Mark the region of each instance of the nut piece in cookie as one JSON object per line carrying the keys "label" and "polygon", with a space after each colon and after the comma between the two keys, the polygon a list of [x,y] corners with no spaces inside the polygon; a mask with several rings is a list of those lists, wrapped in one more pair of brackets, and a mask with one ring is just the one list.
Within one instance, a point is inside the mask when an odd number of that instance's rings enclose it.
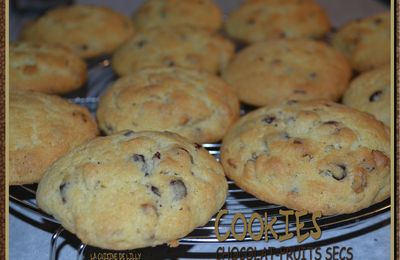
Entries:
{"label": "nut piece in cookie", "polygon": [[46,172],[38,187],[37,194],[38,205],[46,212],[53,215],[65,228],[79,237],[83,243],[107,249],[121,250],[155,246],[177,240],[193,231],[196,227],[205,225],[210,219],[224,204],[228,187],[222,167],[204,148],[200,148],[179,135],[167,132],[143,132],[123,131],[112,135],[93,139],[70,152],[55,162]]}
{"label": "nut piece in cookie", "polygon": [[221,150],[221,159],[226,175],[244,190],[267,202],[299,210],[320,211],[325,215],[356,212],[390,197],[390,138],[389,129],[369,114],[326,100],[287,102],[283,104],[261,108],[249,113],[236,122],[224,138]]}

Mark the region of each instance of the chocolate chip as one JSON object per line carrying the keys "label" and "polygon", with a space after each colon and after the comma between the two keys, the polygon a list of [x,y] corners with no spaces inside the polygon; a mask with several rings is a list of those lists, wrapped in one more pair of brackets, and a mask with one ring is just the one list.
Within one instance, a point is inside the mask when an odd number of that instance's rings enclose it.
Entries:
{"label": "chocolate chip", "polygon": [[140,41],[136,43],[136,46],[140,48],[141,48],[145,45],[147,44],[147,40],[140,40]]}
{"label": "chocolate chip", "polygon": [[78,116],[84,123],[88,122],[88,119],[86,115],[79,111],[73,111],[72,113],[73,117],[77,117]]}
{"label": "chocolate chip", "polygon": [[156,152],[153,156],[152,158],[154,159],[158,158],[156,159],[161,159],[161,155],[160,152]]}
{"label": "chocolate chip", "polygon": [[284,132],[280,134],[281,139],[287,140],[291,138],[290,137],[288,133],[286,132]]}
{"label": "chocolate chip", "polygon": [[251,17],[252,18],[247,19],[246,23],[247,21],[247,24],[252,25],[254,25],[256,22],[255,18]]}
{"label": "chocolate chip", "polygon": [[186,149],[182,147],[177,148],[184,151],[189,155],[191,163],[194,164],[194,160],[193,157],[190,152]]}
{"label": "chocolate chip", "polygon": [[308,77],[313,80],[317,77],[317,73],[313,72],[309,74]]}
{"label": "chocolate chip", "polygon": [[141,170],[145,175],[146,176],[150,175],[149,174],[149,170],[147,165],[146,162],[144,155],[138,154],[134,154],[132,157],[133,161],[136,163],[140,163],[141,165]]}
{"label": "chocolate chip", "polygon": [[339,123],[339,122],[331,120],[332,121],[328,121],[322,123],[325,125],[333,125],[337,126]]}
{"label": "chocolate chip", "polygon": [[79,47],[83,50],[87,50],[89,48],[88,45],[84,44]]}
{"label": "chocolate chip", "polygon": [[166,63],[166,64],[168,67],[172,67],[175,66],[175,62],[170,60],[169,59]]}
{"label": "chocolate chip", "polygon": [[307,158],[310,162],[313,158],[313,156],[309,154],[305,153],[307,154],[303,154],[302,157],[305,158]]}
{"label": "chocolate chip", "polygon": [[279,59],[274,59],[271,61],[271,65],[278,65],[282,63],[283,62]]}
{"label": "chocolate chip", "polygon": [[70,184],[69,182],[64,182],[66,183],[62,183],[59,187],[59,189],[62,201],[65,204],[67,201],[66,196],[66,192]]}
{"label": "chocolate chip", "polygon": [[199,143],[194,143],[196,149],[200,149],[202,146],[203,145],[197,144]]}
{"label": "chocolate chip", "polygon": [[340,164],[336,164],[329,168],[321,171],[320,170],[320,174],[322,174],[326,176],[330,176],[336,180],[338,180],[339,181],[344,179],[347,175],[347,169],[345,165]]}
{"label": "chocolate chip", "polygon": [[180,200],[187,196],[187,190],[185,184],[180,180],[173,180],[171,181],[170,182],[170,186],[172,190],[173,194],[173,200]]}
{"label": "chocolate chip", "polygon": [[298,94],[306,94],[306,91],[305,90],[295,89],[293,92],[293,93]]}
{"label": "chocolate chip", "polygon": [[161,195],[160,191],[157,187],[153,186],[151,186],[151,191],[156,195],[160,197],[161,197]]}
{"label": "chocolate chip", "polygon": [[134,131],[130,130],[128,130],[124,132],[123,135],[123,136],[128,137],[130,137],[134,135]]}
{"label": "chocolate chip", "polygon": [[345,165],[337,164],[339,165],[336,165],[339,170],[340,171],[334,171],[332,177],[337,180],[341,180],[345,178],[347,175],[347,170]]}
{"label": "chocolate chip", "polygon": [[295,140],[294,139],[293,144],[301,144],[303,143],[299,140]]}
{"label": "chocolate chip", "polygon": [[369,97],[369,101],[371,102],[374,102],[379,100],[382,94],[382,91],[379,90],[375,92]]}
{"label": "chocolate chip", "polygon": [[145,163],[145,159],[144,155],[138,154],[134,154],[132,157],[135,162],[140,162]]}
{"label": "chocolate chip", "polygon": [[269,124],[270,124],[275,121],[276,117],[275,116],[271,116],[269,115],[265,117],[262,119],[262,122]]}

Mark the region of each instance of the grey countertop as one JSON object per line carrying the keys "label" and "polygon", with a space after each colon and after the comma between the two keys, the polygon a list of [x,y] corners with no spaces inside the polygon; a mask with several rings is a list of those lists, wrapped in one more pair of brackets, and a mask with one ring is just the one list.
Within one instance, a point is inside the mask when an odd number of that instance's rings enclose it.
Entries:
{"label": "grey countertop", "polygon": [[[322,233],[321,241],[328,239],[321,247],[321,254],[331,259],[340,259],[340,254],[332,257],[333,249],[339,250],[343,248],[352,248],[353,259],[390,259],[390,211],[354,225],[350,236],[348,230],[339,228]],[[10,203],[9,228],[9,256],[11,260],[28,259],[49,259],[51,236],[58,226],[42,219],[14,203]],[[389,8],[380,2],[371,0],[317,0],[321,5],[326,8],[332,20],[333,25],[337,27],[349,20],[370,15]],[[144,259],[177,258],[181,258],[189,252],[216,252],[217,247],[203,245],[193,247],[181,246],[174,250],[163,247],[157,248],[156,252],[145,255]],[[75,2],[110,6],[117,11],[129,15],[143,1],[103,0],[81,0]],[[66,238],[62,237],[58,247],[58,259],[75,259],[77,254],[77,247],[76,240],[68,234]],[[10,11],[10,37],[12,41],[17,38],[19,30],[26,22],[35,17],[32,13],[17,14]],[[224,245],[225,251],[230,246],[243,247],[254,246],[258,248],[269,247],[282,247],[293,243],[293,240],[283,244],[276,241],[269,241],[268,243],[262,242],[245,243],[230,245]],[[237,6],[241,0],[216,0],[226,14]],[[349,257],[348,251],[344,251],[342,256]],[[305,254],[306,259],[309,259],[309,254]]]}

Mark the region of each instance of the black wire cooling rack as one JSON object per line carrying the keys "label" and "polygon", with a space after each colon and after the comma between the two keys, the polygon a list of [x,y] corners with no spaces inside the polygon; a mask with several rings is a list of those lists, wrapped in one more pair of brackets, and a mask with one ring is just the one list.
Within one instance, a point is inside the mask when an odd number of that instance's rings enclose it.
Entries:
{"label": "black wire cooling rack", "polygon": [[[245,192],[235,185],[232,181],[228,181],[229,187],[228,195],[223,209],[228,210],[228,213],[221,218],[218,224],[219,231],[223,234],[231,228],[232,219],[236,213],[242,213],[248,221],[253,213],[259,213],[262,217],[266,211],[269,219],[277,216],[277,221],[273,227],[277,234],[281,235],[285,234],[286,223],[279,211],[287,209],[285,207],[264,202]],[[341,234],[346,234],[352,232],[357,231],[363,222],[373,219],[374,217],[390,210],[390,199],[387,200],[352,214],[347,214],[327,216],[323,216],[317,220],[322,232],[329,230],[342,230]],[[38,208],[35,198],[37,185],[22,185],[10,187],[10,200],[13,202],[38,215],[42,218],[56,224],[60,223],[52,217],[45,213]],[[221,243],[214,232],[216,219],[215,215],[205,226],[196,228],[194,231],[179,241],[180,245],[187,245],[191,246],[205,244],[214,244]],[[65,230],[61,227],[53,232],[50,247],[50,260],[55,260],[57,255],[58,239]],[[87,107],[94,115],[99,98],[93,97],[91,98],[78,98],[72,99],[73,102]],[[203,145],[218,161],[220,153],[220,144],[205,144]],[[230,235],[223,243],[236,244],[242,242],[249,242],[254,240],[247,234],[240,242]],[[314,228],[311,215],[307,215],[301,219],[305,225],[302,231],[306,231]],[[77,259],[84,259],[84,255],[87,248],[86,244],[80,244],[77,250]],[[252,224],[252,229],[255,234],[260,233],[261,223],[256,221]],[[296,224],[294,220],[290,220],[288,227],[289,232],[296,232]],[[239,221],[234,225],[239,234],[244,228],[243,222]],[[242,108],[242,114],[245,113],[248,108]],[[268,233],[269,239],[273,239],[271,233]],[[376,221],[372,221],[370,225],[376,224]],[[325,241],[331,239],[331,237],[326,237]],[[294,240],[292,245],[296,245],[296,240]],[[266,237],[263,235],[262,240]]]}
{"label": "black wire cooling rack", "polygon": [[[321,245],[333,243],[339,239],[342,240],[362,234],[382,225],[390,223],[390,216],[383,221],[380,215],[390,211],[390,198],[382,202],[352,214],[324,216],[318,219],[318,224],[324,235],[317,243]],[[228,195],[223,209],[229,210],[218,223],[219,231],[224,233],[231,228],[231,223],[236,213],[242,213],[248,220],[253,213],[259,213],[262,217],[266,211],[269,219],[277,216],[277,222],[272,226],[279,236],[285,233],[286,223],[279,211],[287,208],[261,201],[237,187],[232,181],[228,181],[229,187]],[[90,67],[87,85],[91,86],[83,89],[84,93],[73,93],[67,96],[70,101],[88,108],[91,113],[95,115],[98,102],[98,97],[107,86],[115,77],[110,67],[110,60],[106,58],[89,62]],[[205,245],[240,245],[240,243],[255,242],[248,234],[240,241],[236,240],[232,235],[222,242],[218,241],[214,230],[216,219],[214,215],[205,226],[196,228],[193,232],[178,241],[181,246],[175,250],[180,250],[179,257],[202,259],[215,258],[215,251],[196,254],[180,249],[183,245],[189,247]],[[60,225],[58,221],[38,208],[35,198],[37,185],[29,185],[11,186],[9,192],[10,201],[34,213],[43,219],[59,226],[53,233],[50,243],[50,260],[58,259],[58,252],[60,248],[59,241],[61,236],[68,232]],[[81,243],[76,236],[72,235],[67,237],[77,243],[77,259],[84,259],[87,251],[100,250]],[[202,145],[219,161],[220,149],[220,144],[204,144]],[[304,225],[303,232],[314,228],[310,214],[301,218]],[[288,232],[296,232],[296,223],[292,218],[288,224]],[[253,233],[258,234],[262,223],[255,221],[252,226]],[[238,221],[234,227],[240,233],[244,227],[243,222]],[[241,106],[241,115],[254,109],[253,107]],[[298,246],[296,239],[292,239],[288,246],[294,248]],[[308,238],[301,246],[314,245],[316,241],[310,243]],[[340,231],[335,233],[326,235],[325,231]],[[268,233],[268,239],[273,239],[272,234]],[[260,240],[265,240],[264,234]],[[157,247],[148,250],[157,250]],[[340,233],[340,239],[336,234]],[[75,96],[86,96],[81,98]]]}

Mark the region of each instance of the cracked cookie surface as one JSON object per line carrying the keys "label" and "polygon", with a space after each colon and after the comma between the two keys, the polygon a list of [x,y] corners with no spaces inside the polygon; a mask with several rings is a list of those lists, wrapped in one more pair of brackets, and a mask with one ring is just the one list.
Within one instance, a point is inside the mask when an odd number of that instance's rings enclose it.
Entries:
{"label": "cracked cookie surface", "polygon": [[148,130],[167,131],[175,132],[195,142],[203,143],[219,141],[234,122],[239,116],[239,102],[232,90],[227,84],[216,76],[208,73],[178,68],[160,68],[156,69],[146,69],[121,78],[112,85],[100,99],[97,115],[99,126],[106,134],[128,129],[136,131]]}
{"label": "cracked cookie surface", "polygon": [[67,152],[78,145],[96,136],[98,132],[96,123],[86,108],[71,103],[57,96],[53,96],[36,92],[11,89],[9,107],[10,118],[9,129],[10,133],[9,142],[9,153],[10,173],[9,181],[11,185],[35,183],[39,181],[45,171],[54,161]]}
{"label": "cracked cookie surface", "polygon": [[267,202],[281,205],[298,210],[321,211],[325,215],[355,212],[390,197],[390,139],[389,129],[370,115],[330,101],[316,100],[314,101],[292,101],[272,107],[261,108],[244,116],[235,124],[224,138],[221,150],[221,159],[226,175],[244,190]]}
{"label": "cracked cookie surface", "polygon": [[119,250],[154,246],[178,239],[188,234],[195,228],[206,224],[210,219],[224,204],[227,193],[227,183],[221,165],[201,146],[173,133],[165,132],[142,132],[124,131],[113,135],[96,138],[75,149],[54,163],[40,182],[37,193],[38,205],[47,212],[55,216],[67,230],[77,235],[84,243],[103,248]]}

